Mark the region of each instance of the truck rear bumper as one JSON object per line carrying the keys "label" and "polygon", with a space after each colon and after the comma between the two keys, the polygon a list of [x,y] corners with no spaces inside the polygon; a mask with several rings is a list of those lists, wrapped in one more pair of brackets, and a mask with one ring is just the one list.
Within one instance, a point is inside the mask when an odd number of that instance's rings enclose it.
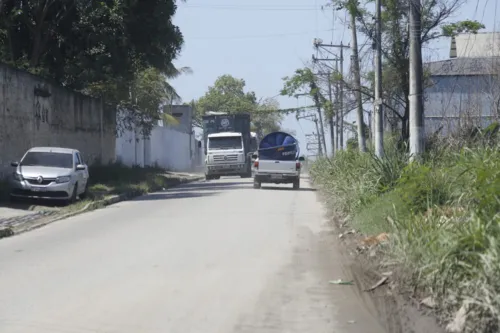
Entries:
{"label": "truck rear bumper", "polygon": [[263,183],[273,183],[277,184],[292,183],[296,181],[300,178],[300,174],[293,174],[271,173],[261,174],[259,173],[255,173],[254,175],[254,179],[256,182]]}
{"label": "truck rear bumper", "polygon": [[239,175],[245,173],[246,169],[246,164],[214,164],[210,165],[206,165],[206,174],[212,176],[236,175]]}

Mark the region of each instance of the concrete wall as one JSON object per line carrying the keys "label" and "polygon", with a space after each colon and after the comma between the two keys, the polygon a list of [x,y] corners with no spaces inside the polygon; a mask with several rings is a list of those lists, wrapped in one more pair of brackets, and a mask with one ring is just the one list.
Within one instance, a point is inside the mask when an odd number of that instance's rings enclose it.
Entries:
{"label": "concrete wall", "polygon": [[199,167],[204,160],[203,151],[199,148],[194,136],[171,127],[156,126],[153,129],[149,138],[145,139],[135,131],[126,131],[116,139],[116,161],[129,166],[137,165],[142,167],[147,166],[157,165],[171,171],[187,172],[195,170]]}
{"label": "concrete wall", "polygon": [[0,178],[11,172],[10,162],[19,160],[26,150],[34,146],[54,146],[74,148],[80,150],[86,162],[90,164],[100,157],[105,164],[115,159],[115,140],[116,114],[114,110],[107,109],[103,110],[100,100],[93,99],[51,83],[28,73],[0,64]]}
{"label": "concrete wall", "polygon": [[164,107],[164,112],[169,114],[176,118],[179,123],[175,128],[180,131],[187,133],[192,133],[193,110],[192,106],[188,105],[168,105]]}

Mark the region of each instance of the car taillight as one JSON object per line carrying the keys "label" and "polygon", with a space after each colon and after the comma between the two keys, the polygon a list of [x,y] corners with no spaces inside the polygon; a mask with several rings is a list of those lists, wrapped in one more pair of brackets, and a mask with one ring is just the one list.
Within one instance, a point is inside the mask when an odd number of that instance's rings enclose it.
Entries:
{"label": "car taillight", "polygon": [[254,162],[254,167],[257,168],[259,167],[259,162],[257,161]]}
{"label": "car taillight", "polygon": [[301,167],[301,163],[300,162],[296,162],[296,171],[300,170]]}

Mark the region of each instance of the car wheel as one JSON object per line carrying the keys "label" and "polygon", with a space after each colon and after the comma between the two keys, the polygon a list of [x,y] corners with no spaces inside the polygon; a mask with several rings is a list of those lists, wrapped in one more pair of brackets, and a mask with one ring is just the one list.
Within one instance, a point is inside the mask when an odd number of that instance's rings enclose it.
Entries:
{"label": "car wheel", "polygon": [[88,181],[85,187],[84,192],[79,195],[80,200],[81,199],[84,199],[88,197]]}
{"label": "car wheel", "polygon": [[19,198],[15,196],[9,195],[9,199],[10,203],[15,204],[21,202],[20,198]]}
{"label": "car wheel", "polygon": [[217,180],[221,178],[221,176],[214,176],[213,178]]}
{"label": "car wheel", "polygon": [[69,200],[68,199],[68,204],[70,204],[74,203],[77,199],[77,191],[78,185],[79,184],[75,183],[72,193],[72,194]]}

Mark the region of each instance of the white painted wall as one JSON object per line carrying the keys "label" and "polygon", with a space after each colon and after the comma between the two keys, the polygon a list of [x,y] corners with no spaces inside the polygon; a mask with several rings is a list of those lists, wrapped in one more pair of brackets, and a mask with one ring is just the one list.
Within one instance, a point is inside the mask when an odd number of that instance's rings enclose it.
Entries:
{"label": "white painted wall", "polygon": [[171,171],[186,172],[192,171],[198,167],[203,161],[203,151],[198,148],[194,135],[182,132],[170,127],[156,126],[152,131],[150,138],[145,140],[137,133],[133,131],[127,131],[122,135],[116,139],[116,160],[128,166],[132,166],[137,165],[142,167],[156,165]]}

